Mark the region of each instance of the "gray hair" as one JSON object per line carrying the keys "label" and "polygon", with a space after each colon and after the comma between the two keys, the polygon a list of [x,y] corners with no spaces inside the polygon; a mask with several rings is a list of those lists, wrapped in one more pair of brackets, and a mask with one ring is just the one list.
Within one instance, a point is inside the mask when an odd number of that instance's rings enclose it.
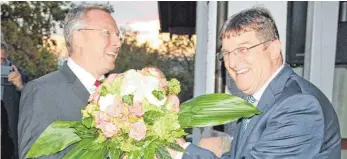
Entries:
{"label": "gray hair", "polygon": [[66,43],[66,44],[69,48],[71,46],[72,38],[72,34],[73,30],[75,30],[83,28],[87,26],[87,25],[83,20],[83,19],[85,15],[88,11],[96,9],[97,10],[101,10],[111,14],[114,11],[112,6],[108,4],[99,4],[93,3],[95,4],[87,3],[83,3],[81,4],[69,11],[69,12],[66,16],[64,22],[64,36]]}
{"label": "gray hair", "polygon": [[279,36],[277,28],[273,18],[272,17],[270,13],[270,11],[265,8],[261,7],[253,7],[253,8],[245,10],[242,11],[230,17],[225,23],[220,32],[219,37],[220,39],[229,38],[230,34],[233,36],[238,35],[242,33],[250,31],[254,31],[258,33],[256,35],[259,39],[266,40],[272,40],[279,39]]}

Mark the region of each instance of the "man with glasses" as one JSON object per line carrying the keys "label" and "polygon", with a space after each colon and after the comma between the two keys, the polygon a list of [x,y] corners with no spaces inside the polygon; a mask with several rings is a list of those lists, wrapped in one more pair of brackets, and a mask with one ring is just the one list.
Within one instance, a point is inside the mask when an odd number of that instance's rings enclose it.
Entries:
{"label": "man with glasses", "polygon": [[[236,14],[227,20],[221,31],[220,36],[222,43],[222,51],[217,55],[219,59],[224,61],[225,66],[228,72],[233,79],[240,90],[247,95],[246,100],[254,105],[264,113],[248,118],[244,118],[237,121],[234,128],[233,138],[231,151],[223,155],[222,158],[235,159],[239,159],[243,158],[248,159],[264,159],[271,158],[280,159],[284,158],[303,159],[319,158],[340,159],[341,154],[340,145],[340,131],[337,116],[331,103],[319,89],[301,77],[294,73],[290,66],[283,64],[283,59],[281,53],[281,44],[277,28],[273,19],[268,10],[261,8],[252,8]],[[170,150],[172,157],[185,159],[212,158],[217,158],[212,152],[198,147],[180,139],[176,141],[186,149],[187,153],[178,153]]]}
{"label": "man with glasses", "polygon": [[[88,99],[90,94],[94,93],[97,86],[104,77],[105,74],[114,69],[117,56],[122,43],[122,37],[115,21],[111,14],[113,10],[111,6],[102,4],[82,4],[71,10],[65,17],[64,35],[69,53],[69,58],[58,71],[54,72],[28,83],[23,89],[20,104],[20,113],[18,127],[19,149],[20,158],[23,159],[31,146],[43,131],[53,122],[57,120],[81,120],[81,109],[87,105]],[[73,147],[71,146],[58,154],[40,157],[54,159],[61,158]]]}

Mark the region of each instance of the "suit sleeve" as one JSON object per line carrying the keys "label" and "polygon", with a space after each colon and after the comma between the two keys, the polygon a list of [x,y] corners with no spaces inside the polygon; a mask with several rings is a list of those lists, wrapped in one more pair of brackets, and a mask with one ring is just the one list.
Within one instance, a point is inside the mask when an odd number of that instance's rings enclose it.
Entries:
{"label": "suit sleeve", "polygon": [[[49,113],[47,110],[50,107],[54,107],[54,101],[50,98],[46,98],[49,96],[48,91],[44,91],[39,84],[33,82],[29,82],[24,88],[22,94],[20,102],[19,114],[18,129],[18,151],[20,159],[24,159],[29,150],[31,146],[37,139],[40,135],[48,126],[51,122],[46,120]],[[54,114],[49,114],[52,115]]]}
{"label": "suit sleeve", "polygon": [[249,154],[250,155],[244,158],[260,159],[267,158],[267,159],[278,158],[314,158],[314,155],[319,153],[323,140],[324,124],[324,119],[322,109],[318,101],[315,97],[310,95],[301,94],[289,97],[282,102],[271,112],[272,116],[268,120],[266,127],[260,139],[254,146]]}
{"label": "suit sleeve", "polygon": [[218,158],[214,153],[210,151],[199,147],[193,144],[191,144],[187,147],[186,152],[183,156],[182,159],[218,159]]}

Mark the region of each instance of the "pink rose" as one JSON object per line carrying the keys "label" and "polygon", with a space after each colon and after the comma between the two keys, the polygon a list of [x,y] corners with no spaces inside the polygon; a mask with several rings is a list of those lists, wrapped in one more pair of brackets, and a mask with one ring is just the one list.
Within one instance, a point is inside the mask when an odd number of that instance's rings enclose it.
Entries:
{"label": "pink rose", "polygon": [[178,97],[175,95],[169,95],[168,98],[169,101],[172,105],[172,110],[176,112],[179,112],[180,110],[179,106],[180,102]]}
{"label": "pink rose", "polygon": [[114,102],[114,104],[107,107],[106,112],[113,117],[120,117],[123,113],[125,109],[121,99],[120,96],[116,96],[118,97],[115,97]]}
{"label": "pink rose", "polygon": [[121,75],[114,73],[113,74],[109,74],[107,78],[105,79],[104,83],[107,84],[111,83],[112,82],[119,76]]}
{"label": "pink rose", "polygon": [[138,141],[142,140],[146,135],[146,127],[144,122],[142,121],[138,121],[138,122],[131,124],[130,127],[129,137],[134,139]]}
{"label": "pink rose", "polygon": [[159,79],[164,78],[165,78],[165,76],[162,71],[161,72],[158,68],[152,67],[147,67],[143,69],[148,72],[150,74]]}
{"label": "pink rose", "polygon": [[95,123],[98,125],[104,122],[108,122],[112,120],[111,119],[110,115],[109,115],[106,113],[102,111],[98,111],[96,114],[95,119]]}
{"label": "pink rose", "polygon": [[137,117],[140,117],[144,114],[144,110],[143,106],[141,102],[135,101],[132,106],[129,106],[129,111]]}
{"label": "pink rose", "polygon": [[118,130],[117,126],[112,123],[108,122],[101,122],[98,126],[98,128],[102,131],[103,135],[107,138],[109,138],[113,136],[118,134],[119,132],[119,128]]}
{"label": "pink rose", "polygon": [[92,94],[89,96],[88,102],[92,102],[94,104],[98,104],[98,102],[100,98],[100,93],[96,92]]}
{"label": "pink rose", "polygon": [[160,86],[165,92],[167,90],[168,84],[168,83],[165,78],[161,78],[160,81]]}

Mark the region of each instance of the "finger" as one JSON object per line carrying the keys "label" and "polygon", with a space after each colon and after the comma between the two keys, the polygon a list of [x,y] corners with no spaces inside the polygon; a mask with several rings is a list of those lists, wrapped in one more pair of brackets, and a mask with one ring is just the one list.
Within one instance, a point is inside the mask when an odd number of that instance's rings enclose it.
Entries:
{"label": "finger", "polygon": [[12,64],[11,66],[15,72],[19,72],[17,67],[16,66]]}
{"label": "finger", "polygon": [[17,75],[17,73],[15,72],[13,72],[8,75],[9,80],[11,77],[11,79],[16,77]]}

